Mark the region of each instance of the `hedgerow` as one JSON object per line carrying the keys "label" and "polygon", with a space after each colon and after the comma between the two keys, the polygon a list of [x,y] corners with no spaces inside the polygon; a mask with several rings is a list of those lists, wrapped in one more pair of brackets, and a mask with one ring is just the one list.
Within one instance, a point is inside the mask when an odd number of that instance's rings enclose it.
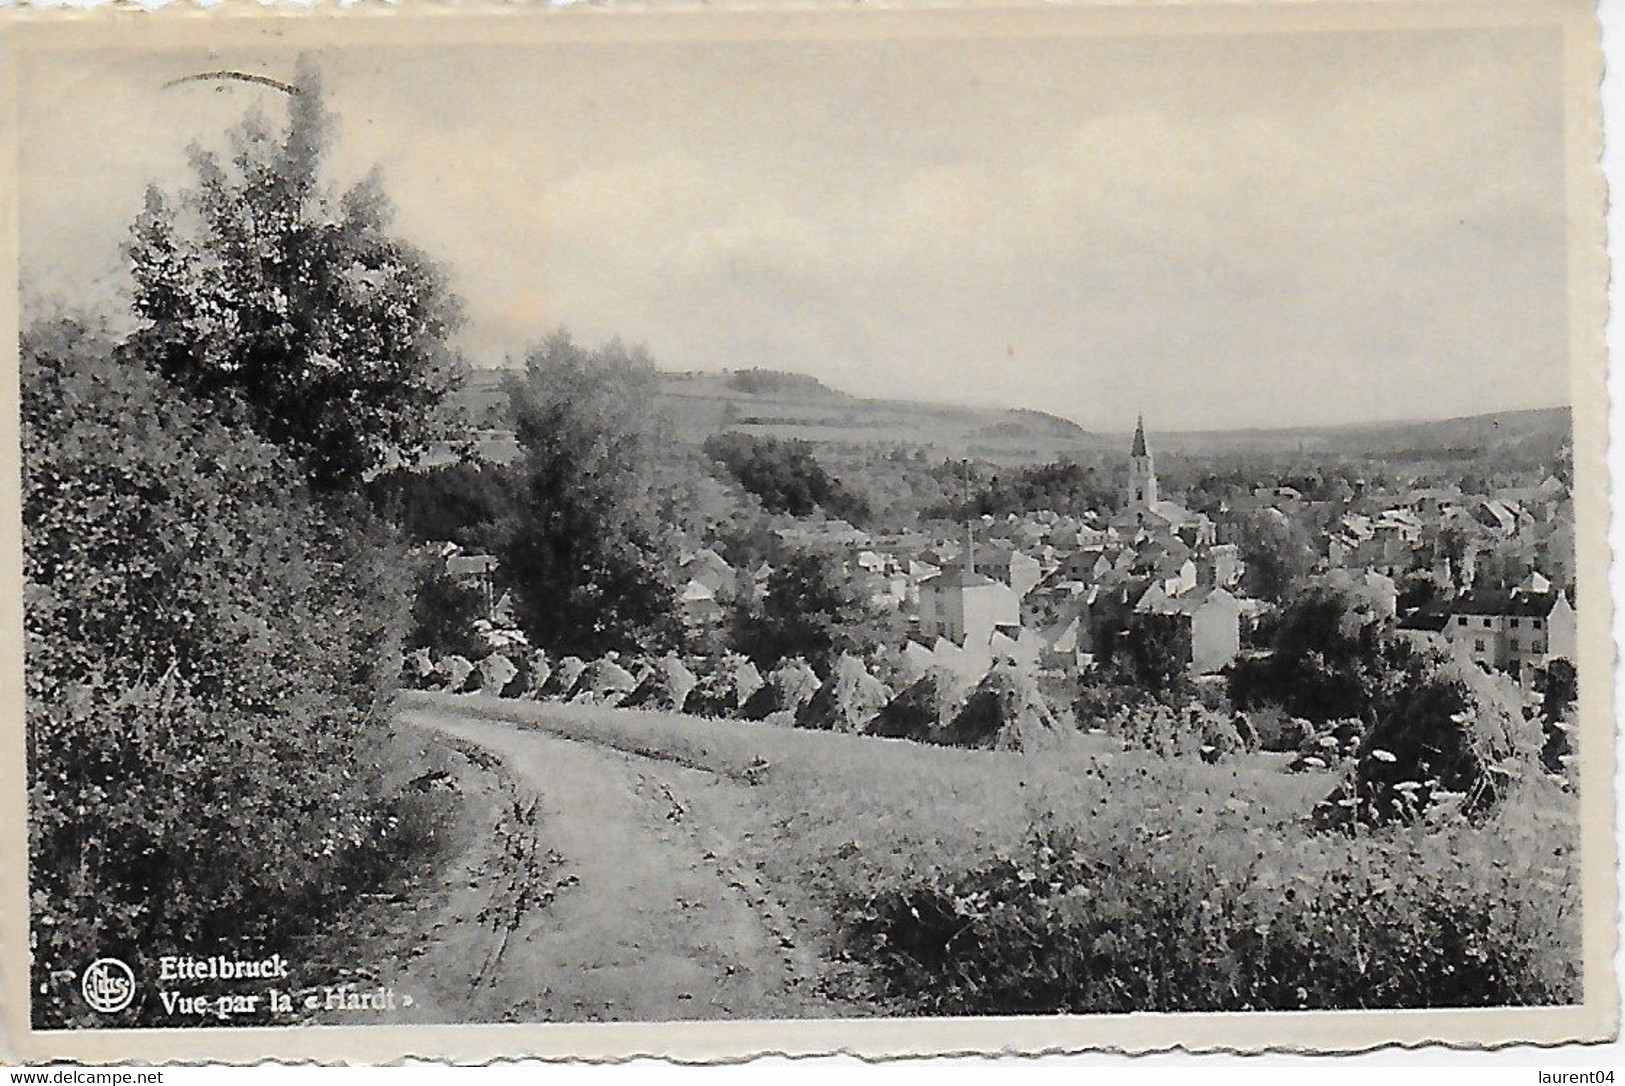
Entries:
{"label": "hedgerow", "polygon": [[[47,1028],[86,1021],[73,981],[93,958],[117,955],[147,978],[163,953],[257,953],[285,938],[318,899],[337,891],[390,828],[368,753],[407,598],[400,557],[389,536],[340,498],[312,499],[297,465],[247,432],[228,428],[129,357],[116,360],[107,343],[76,324],[35,328],[22,342],[23,523],[32,959],[35,1024]],[[108,1025],[155,1021],[156,986],[143,983],[136,1003]]]}
{"label": "hedgerow", "polygon": [[877,966],[887,993],[915,1012],[950,1015],[1518,1006],[1569,1003],[1581,994],[1575,798],[1548,778],[1532,779],[1484,825],[1453,818],[1347,836],[1254,817],[1245,799],[1194,809],[1150,780],[1139,784],[1143,810],[1128,820],[1103,810],[1083,822],[1042,818],[1025,839],[956,864],[882,875],[877,885],[848,885],[844,899],[853,937],[848,952]]}

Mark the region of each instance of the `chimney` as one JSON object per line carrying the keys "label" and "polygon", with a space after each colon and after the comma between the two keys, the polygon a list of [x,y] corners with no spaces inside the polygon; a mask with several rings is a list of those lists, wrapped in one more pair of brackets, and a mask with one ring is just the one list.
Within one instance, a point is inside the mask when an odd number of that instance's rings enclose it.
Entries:
{"label": "chimney", "polygon": [[966,523],[964,558],[963,556],[964,572],[968,575],[974,573],[974,524],[970,502],[970,487],[969,464],[967,459],[963,461]]}

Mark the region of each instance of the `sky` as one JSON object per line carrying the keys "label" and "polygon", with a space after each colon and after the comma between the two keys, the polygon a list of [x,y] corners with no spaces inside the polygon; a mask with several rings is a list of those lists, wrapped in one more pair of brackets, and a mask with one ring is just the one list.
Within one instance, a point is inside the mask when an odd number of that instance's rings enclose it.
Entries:
{"label": "sky", "polygon": [[[377,165],[397,210],[394,228],[441,262],[468,315],[458,343],[475,365],[501,364],[561,324],[583,339],[643,342],[664,369],[778,368],[811,374],[855,395],[1039,408],[1099,430],[1127,430],[1140,412],[1154,430],[1295,426],[1459,415],[1568,402],[1561,37],[1536,27],[1439,31],[830,41],[709,41],[340,48],[312,51],[339,119],[330,173],[343,186]],[[112,306],[129,287],[120,249],[149,181],[173,190],[187,182],[186,145],[224,146],[224,132],[250,105],[281,111],[279,93],[242,84],[163,85],[177,76],[226,66],[288,78],[296,60],[289,50],[29,53],[21,70],[20,239],[25,297]]]}

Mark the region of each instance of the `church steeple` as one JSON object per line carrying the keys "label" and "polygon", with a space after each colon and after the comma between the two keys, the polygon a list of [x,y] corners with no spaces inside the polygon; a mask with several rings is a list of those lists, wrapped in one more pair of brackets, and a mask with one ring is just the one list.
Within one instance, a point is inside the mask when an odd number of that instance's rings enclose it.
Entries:
{"label": "church steeple", "polygon": [[1131,448],[1128,485],[1127,504],[1130,509],[1145,509],[1158,502],[1158,488],[1153,459],[1146,441],[1142,415],[1137,420],[1137,424]]}

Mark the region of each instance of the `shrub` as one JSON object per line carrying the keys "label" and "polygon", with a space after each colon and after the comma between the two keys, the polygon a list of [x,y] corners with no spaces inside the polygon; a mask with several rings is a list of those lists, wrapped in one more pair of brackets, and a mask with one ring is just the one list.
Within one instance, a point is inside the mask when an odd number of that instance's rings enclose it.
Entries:
{"label": "shrub", "polygon": [[1446,655],[1413,659],[1406,678],[1407,697],[1394,703],[1359,744],[1348,774],[1316,812],[1323,823],[1348,826],[1353,815],[1365,823],[1415,819],[1439,802],[1469,815],[1481,815],[1505,799],[1518,779],[1538,773],[1543,737],[1540,722],[1526,718],[1516,688],[1507,677],[1484,673],[1478,666]]}
{"label": "shrub", "polygon": [[828,473],[814,455],[811,444],[803,441],[783,441],[770,437],[724,432],[707,437],[703,450],[748,492],[758,498],[767,511],[805,518],[821,508],[826,514],[864,524],[872,514],[865,500]]}
{"label": "shrub", "polygon": [[[65,323],[29,332],[22,342],[23,523],[34,1019],[39,1027],[77,1024],[84,1005],[71,990],[76,973],[98,955],[117,955],[150,977],[156,956],[222,945],[244,954],[288,934],[284,919],[341,883],[354,860],[375,844],[388,825],[372,785],[368,735],[394,659],[406,594],[399,555],[357,508],[309,498],[300,468],[270,447],[227,428],[129,359],[115,365],[105,344],[79,326]],[[157,995],[145,984],[125,1024],[153,1020]]]}
{"label": "shrub", "polygon": [[851,952],[877,963],[890,993],[921,1013],[955,1015],[1500,1006],[1564,1003],[1579,997],[1578,892],[1574,877],[1574,821],[1536,814],[1551,796],[1526,803],[1493,827],[1410,827],[1359,840],[1304,835],[1303,830],[1248,824],[1239,809],[1107,825],[1039,825],[1019,847],[982,857],[964,867],[896,881],[848,903],[857,919]]}
{"label": "shrub", "polygon": [[447,573],[443,564],[431,557],[422,562],[411,611],[411,627],[405,640],[408,649],[428,649],[436,656],[448,653],[476,659],[490,651],[476,630],[475,623],[487,614],[485,596],[477,589],[461,583]]}

